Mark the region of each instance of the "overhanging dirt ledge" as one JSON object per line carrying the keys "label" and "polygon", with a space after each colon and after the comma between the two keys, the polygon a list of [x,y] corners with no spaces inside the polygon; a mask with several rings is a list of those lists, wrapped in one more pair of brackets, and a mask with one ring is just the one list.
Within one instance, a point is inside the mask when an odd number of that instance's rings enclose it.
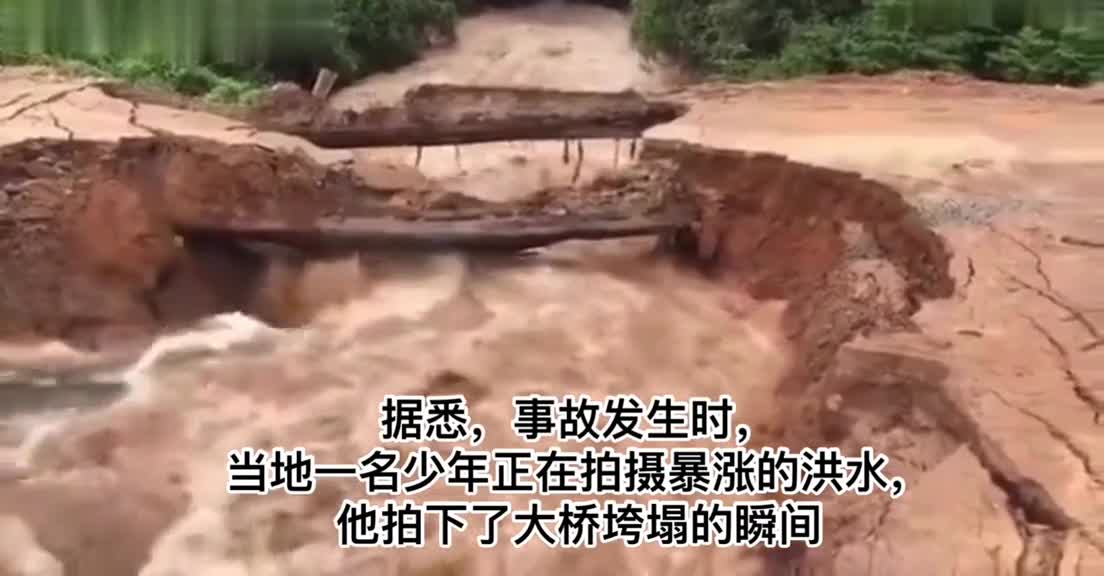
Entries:
{"label": "overhanging dirt ledge", "polygon": [[[447,192],[426,196],[422,190],[393,190],[375,186],[344,165],[324,166],[300,154],[280,152],[248,144],[230,145],[204,139],[159,135],[104,143],[75,140],[29,140],[0,148],[0,275],[6,279],[0,297],[0,334],[85,341],[111,329],[146,332],[226,311],[254,311],[250,303],[268,264],[267,257],[244,248],[241,244],[265,240],[303,250],[388,248],[521,250],[570,239],[664,235],[691,224],[696,217],[694,204],[659,173],[629,170],[586,186],[544,190],[515,202],[488,202]],[[405,194],[412,202],[394,201]]]}

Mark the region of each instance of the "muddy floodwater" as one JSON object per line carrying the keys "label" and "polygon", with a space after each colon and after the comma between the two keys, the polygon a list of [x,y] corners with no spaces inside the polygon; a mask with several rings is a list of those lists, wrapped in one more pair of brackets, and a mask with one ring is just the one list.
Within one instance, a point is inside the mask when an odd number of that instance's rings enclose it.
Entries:
{"label": "muddy floodwater", "polygon": [[[0,576],[387,575],[837,575],[1085,576],[1104,572],[1104,233],[1101,90],[997,85],[941,74],[811,79],[784,83],[674,85],[677,75],[640,59],[631,48],[625,16],[595,7],[549,3],[517,11],[493,11],[461,22],[458,45],[433,51],[415,65],[365,80],[333,96],[335,106],[365,110],[425,81],[603,91],[657,90],[690,106],[688,115],[635,141],[515,142],[416,149],[322,150],[289,136],[255,131],[217,115],[110,96],[88,80],[32,69],[0,70],[0,519]],[[885,472],[908,483],[903,497],[823,494],[825,543],[817,548],[550,548],[534,541],[518,549],[506,542],[521,526],[510,526],[492,550],[478,546],[479,530],[465,530],[449,549],[341,549],[334,520],[345,499],[365,498],[365,485],[354,479],[322,480],[311,495],[227,493],[227,452],[245,447],[303,447],[324,464],[353,464],[379,445],[378,408],[385,395],[463,395],[486,435],[479,448],[551,449],[551,440],[526,445],[510,429],[515,395],[732,397],[737,421],[751,427],[750,448],[831,446],[855,456],[868,446],[890,458]],[[473,197],[488,201],[572,202],[631,169],[687,190],[700,219],[695,237],[569,243],[509,256],[436,251],[339,253],[322,258],[282,253],[263,263],[217,246],[187,244],[137,201],[152,196],[200,218],[225,202],[295,220],[371,199],[392,210],[416,210],[427,197],[462,210]],[[416,500],[465,501],[488,499],[437,483]],[[528,495],[494,495],[524,509]]]}
{"label": "muddy floodwater", "polygon": [[[352,463],[376,445],[378,405],[385,395],[464,394],[475,419],[487,429],[484,447],[526,447],[511,432],[512,395],[585,393],[599,399],[613,394],[735,396],[740,416],[752,422],[766,411],[772,388],[787,368],[788,357],[779,332],[782,304],[763,304],[635,253],[583,256],[569,247],[564,252],[520,262],[480,262],[453,254],[402,264],[402,270],[359,268],[352,261],[333,265],[322,285],[342,282],[363,291],[356,301],[327,311],[309,328],[282,333],[239,315],[214,319],[201,331],[163,339],[125,377],[130,395],[113,409],[108,422],[94,413],[71,420],[66,434],[23,437],[38,444],[29,466],[52,471],[50,479],[9,492],[0,505],[9,513],[18,511],[33,493],[43,506],[24,517],[37,533],[66,516],[80,516],[81,522],[53,526],[39,545],[82,555],[80,573],[95,574],[136,570],[152,536],[151,526],[163,531],[143,574],[177,574],[202,568],[201,573],[347,573],[383,563],[408,574],[446,564],[485,562],[474,543],[438,553],[337,552],[333,519],[342,497],[357,498],[364,490],[355,483],[325,483],[311,497],[229,497],[225,492],[227,451],[245,446],[304,446],[322,461]],[[539,549],[539,545],[493,561],[534,573],[555,573],[576,554]],[[671,554],[659,550],[635,553],[630,563],[612,548],[602,561],[632,574]],[[119,533],[104,536],[120,554],[93,553],[97,545],[81,527],[90,525],[118,525]],[[467,499],[442,489],[422,495],[428,499]],[[54,394],[58,410],[81,403]],[[82,499],[93,482],[101,496]],[[739,314],[739,321],[718,323],[717,318]],[[137,524],[130,515],[140,512],[145,523]],[[86,409],[97,399],[85,396]]]}

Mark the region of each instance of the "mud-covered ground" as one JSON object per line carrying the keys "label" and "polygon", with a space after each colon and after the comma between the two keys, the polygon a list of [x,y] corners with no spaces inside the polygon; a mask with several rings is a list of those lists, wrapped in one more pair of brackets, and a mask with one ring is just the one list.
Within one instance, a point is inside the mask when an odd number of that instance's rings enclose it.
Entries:
{"label": "mud-covered ground", "polygon": [[[922,566],[936,573],[1090,574],[1100,566],[1100,460],[1104,455],[1099,432],[1101,389],[1099,266],[1102,253],[1092,246],[1099,240],[1102,209],[1094,191],[1103,174],[1096,130],[1101,124],[1101,91],[989,85],[946,76],[917,74],[885,79],[843,79],[741,88],[703,87],[696,91],[710,94],[694,113],[701,117],[656,130],[663,135],[727,147],[778,150],[797,160],[858,170],[899,190],[953,249],[954,297],[928,303],[913,317],[920,334],[873,337],[845,346],[834,392],[841,395],[855,441],[894,446],[923,471],[910,485],[911,495],[879,516],[859,515],[850,539],[831,561],[844,572],[900,573],[902,565]],[[1021,541],[1050,550],[1050,563],[1023,561]],[[950,509],[975,510],[952,522]]]}
{"label": "mud-covered ground", "polygon": [[[848,78],[750,86],[697,86],[680,94],[694,106],[689,116],[648,135],[731,151],[643,145],[643,157],[677,157],[682,179],[710,199],[703,252],[715,258],[707,270],[638,242],[556,247],[533,259],[490,259],[451,254],[399,258],[379,253],[272,273],[273,305],[311,319],[298,330],[276,330],[233,315],[161,343],[127,374],[130,357],[89,358],[61,348],[0,348],[11,371],[1,374],[0,573],[29,574],[524,574],[831,574],[1086,575],[1104,572],[1103,446],[1100,411],[1104,409],[1104,295],[1104,208],[1097,191],[1104,178],[1104,91],[991,85],[941,76],[913,74],[881,79]],[[364,488],[337,483],[308,497],[244,497],[225,494],[226,451],[250,444],[303,444],[324,460],[352,460],[375,446],[375,404],[388,393],[459,391],[465,392],[491,447],[517,445],[509,429],[510,396],[526,393],[732,395],[757,445],[841,445],[849,454],[868,444],[887,454],[909,489],[899,501],[880,496],[830,500],[826,544],[818,550],[763,553],[734,550],[547,550],[538,545],[487,551],[467,541],[447,551],[339,551],[331,519],[342,497],[357,498]],[[575,170],[558,143],[516,143],[427,150],[416,172],[413,149],[327,154],[277,134],[253,134],[221,118],[109,98],[82,83],[5,70],[0,76],[0,136],[5,144],[41,137],[107,141],[159,131],[301,151],[321,163],[349,161],[356,173],[383,188],[433,185],[499,201],[570,181]],[[462,28],[460,47],[378,81],[378,93],[398,92],[419,79],[462,82],[478,76],[499,82],[567,88],[615,89],[657,82],[624,47],[624,22],[597,8],[539,8],[531,12],[493,13]],[[629,161],[628,142],[587,142],[583,181]],[[55,387],[27,386],[29,367],[69,368]],[[373,79],[335,98],[348,106],[372,105]],[[88,378],[89,364],[100,364],[101,378]]]}

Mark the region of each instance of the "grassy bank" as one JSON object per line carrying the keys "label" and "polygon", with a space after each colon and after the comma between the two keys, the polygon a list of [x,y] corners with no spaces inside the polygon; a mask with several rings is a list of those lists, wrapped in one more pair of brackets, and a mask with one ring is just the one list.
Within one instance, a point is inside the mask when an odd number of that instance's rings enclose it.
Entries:
{"label": "grassy bank", "polygon": [[78,76],[97,77],[119,80],[141,87],[154,89],[203,99],[215,104],[250,105],[257,102],[262,93],[275,78],[263,70],[232,69],[219,71],[203,65],[182,65],[170,63],[162,59],[134,57],[127,58],[101,57],[67,57],[16,52],[0,53],[0,66],[46,66],[67,74]]}
{"label": "grassy bank", "polygon": [[452,0],[188,0],[0,0],[0,62],[8,64],[32,62],[50,64],[109,76],[220,101],[248,101],[262,84],[280,79],[308,84],[320,66],[338,70],[346,80],[401,65],[415,59],[432,36],[450,37],[460,10]]}

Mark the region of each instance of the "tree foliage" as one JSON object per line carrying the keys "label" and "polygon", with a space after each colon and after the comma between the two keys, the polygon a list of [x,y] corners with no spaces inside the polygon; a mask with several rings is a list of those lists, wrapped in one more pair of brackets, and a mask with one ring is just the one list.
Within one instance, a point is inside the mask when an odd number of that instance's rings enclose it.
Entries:
{"label": "tree foliage", "polygon": [[451,0],[337,0],[335,21],[343,41],[337,50],[356,71],[366,73],[402,65],[416,58],[425,46],[429,34],[452,35],[458,13],[457,5]]}
{"label": "tree foliage", "polygon": [[1089,0],[901,0],[837,0],[634,0],[634,36],[645,54],[663,54],[696,69],[730,76],[757,78],[845,72],[882,73],[907,68],[951,70],[1007,81],[1081,84],[1100,74],[1104,67],[1104,39],[1104,2]]}
{"label": "tree foliage", "polygon": [[279,76],[300,79],[322,66],[336,67],[347,73],[368,73],[406,63],[418,55],[431,31],[451,35],[458,10],[453,0],[0,0],[0,47],[4,52],[83,59],[137,59],[180,67],[206,66],[228,70],[263,68]]}
{"label": "tree foliage", "polygon": [[[851,71],[876,74],[904,68],[949,69],[1008,81],[1082,83],[1104,71],[1104,0],[578,0],[633,9],[633,35],[643,53],[670,57],[697,70],[734,77],[754,78]],[[434,37],[450,38],[459,15],[489,6],[502,7],[537,2],[529,0],[0,0],[0,56],[17,59],[41,55],[80,60],[105,73],[152,82],[180,91],[234,98],[248,95],[258,81],[276,78],[308,83],[321,65],[339,70],[344,80],[401,65],[415,59]]]}

